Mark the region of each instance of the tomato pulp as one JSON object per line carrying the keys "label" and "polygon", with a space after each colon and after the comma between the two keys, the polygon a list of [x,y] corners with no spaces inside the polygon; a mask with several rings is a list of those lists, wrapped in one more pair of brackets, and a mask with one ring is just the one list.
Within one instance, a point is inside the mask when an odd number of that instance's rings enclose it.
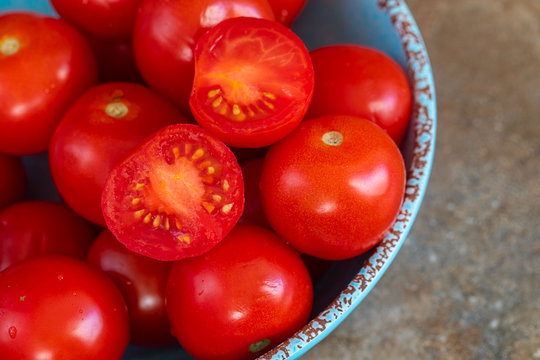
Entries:
{"label": "tomato pulp", "polygon": [[133,251],[160,260],[178,260],[185,257],[200,255],[220,242],[236,223],[243,212],[244,204],[244,190],[241,170],[231,150],[218,139],[198,126],[190,124],[175,124],[164,128],[153,135],[112,170],[105,185],[102,198],[102,210],[108,227],[120,242]]}
{"label": "tomato pulp", "polygon": [[191,109],[197,122],[229,145],[239,147],[262,147],[275,142],[293,130],[302,119],[307,110],[312,97],[314,85],[312,64],[307,49],[300,39],[288,28],[274,21],[262,19],[240,17],[225,20],[205,33],[198,41],[195,50],[195,74],[190,101]]}

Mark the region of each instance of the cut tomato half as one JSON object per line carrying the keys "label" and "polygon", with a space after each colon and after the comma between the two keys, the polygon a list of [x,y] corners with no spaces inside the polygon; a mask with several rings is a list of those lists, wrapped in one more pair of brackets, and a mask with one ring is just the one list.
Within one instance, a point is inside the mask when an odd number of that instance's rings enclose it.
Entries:
{"label": "cut tomato half", "polygon": [[252,148],[265,146],[275,142],[291,132],[303,118],[311,101],[314,87],[314,72],[309,53],[301,40],[288,28],[274,21],[254,18],[240,17],[225,20],[209,30],[199,39],[195,48],[195,75],[190,100],[190,105],[194,116],[199,124],[231,146]]}
{"label": "cut tomato half", "polygon": [[244,190],[241,170],[234,155],[225,144],[197,125],[187,124],[175,124],[164,128],[150,137],[112,170],[107,180],[102,196],[102,210],[107,226],[120,242],[134,252],[159,260],[177,260],[187,257],[197,256],[209,250],[223,239],[234,226],[243,212],[244,204]]}

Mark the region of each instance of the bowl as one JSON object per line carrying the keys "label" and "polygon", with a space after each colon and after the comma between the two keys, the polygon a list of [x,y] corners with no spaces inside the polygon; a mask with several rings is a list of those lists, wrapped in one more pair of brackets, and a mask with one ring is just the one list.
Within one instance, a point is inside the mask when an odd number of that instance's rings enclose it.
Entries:
{"label": "bowl", "polygon": [[[335,329],[362,301],[375,286],[392,262],[406,239],[420,208],[430,175],[434,155],[436,134],[436,100],[434,82],[428,54],[420,32],[410,11],[403,0],[308,0],[307,5],[292,28],[303,40],[310,50],[326,45],[338,43],[354,43],[370,46],[381,50],[398,62],[408,75],[413,91],[413,110],[410,124],[401,148],[407,169],[407,179],[404,200],[397,219],[385,238],[373,249],[367,253],[352,259],[334,262],[324,275],[315,285],[315,299],[311,321],[292,336],[263,355],[259,359],[271,360],[298,359]],[[130,346],[123,359],[193,359],[178,347],[157,350]],[[23,159],[30,175],[50,184],[34,190],[34,197],[51,197],[45,189],[53,184],[43,165],[44,154]],[[47,0],[0,0],[0,11],[11,9],[27,9],[50,14],[54,13]]]}

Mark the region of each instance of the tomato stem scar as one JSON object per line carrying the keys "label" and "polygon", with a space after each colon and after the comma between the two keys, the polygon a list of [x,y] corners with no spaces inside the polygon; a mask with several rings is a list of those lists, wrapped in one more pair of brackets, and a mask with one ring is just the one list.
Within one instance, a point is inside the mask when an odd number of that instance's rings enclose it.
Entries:
{"label": "tomato stem scar", "polygon": [[259,352],[270,344],[270,339],[267,338],[253,343],[249,345],[249,350],[254,353]]}
{"label": "tomato stem scar", "polygon": [[7,55],[8,56],[17,53],[20,47],[20,42],[17,38],[11,37],[8,37],[4,38],[0,46],[0,51],[3,55]]}
{"label": "tomato stem scar", "polygon": [[125,116],[128,112],[128,108],[124,103],[120,102],[112,102],[108,104],[107,105],[105,109],[105,113],[110,116],[116,118],[121,118]]}
{"label": "tomato stem scar", "polygon": [[342,144],[343,140],[343,136],[340,132],[334,131],[329,131],[331,132],[327,132],[322,136],[321,140],[326,144],[332,146],[338,146]]}

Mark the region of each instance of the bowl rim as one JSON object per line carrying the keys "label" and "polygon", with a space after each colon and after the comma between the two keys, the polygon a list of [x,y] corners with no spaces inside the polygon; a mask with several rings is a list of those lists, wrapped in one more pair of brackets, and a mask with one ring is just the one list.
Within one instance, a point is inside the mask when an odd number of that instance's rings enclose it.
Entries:
{"label": "bowl rim", "polygon": [[372,251],[360,269],[349,283],[331,303],[300,330],[280,344],[258,358],[260,360],[273,360],[298,359],[332,332],[360,303],[374,287],[391,264],[404,242],[416,218],[426,191],[432,167],[435,148],[437,115],[435,87],[431,65],[424,41],[415,20],[404,0],[377,0],[377,5],[390,19],[393,28],[399,35],[406,59],[407,72],[412,85],[413,99],[412,119],[407,140],[412,147],[411,158],[407,167],[407,178],[404,198],[398,217],[385,237]]}

